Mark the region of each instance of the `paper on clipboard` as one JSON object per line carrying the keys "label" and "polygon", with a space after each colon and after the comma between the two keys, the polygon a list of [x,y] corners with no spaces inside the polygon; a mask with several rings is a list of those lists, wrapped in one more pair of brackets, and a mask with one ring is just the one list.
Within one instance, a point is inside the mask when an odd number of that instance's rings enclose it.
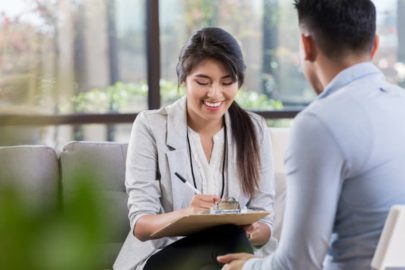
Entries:
{"label": "paper on clipboard", "polygon": [[266,211],[249,211],[249,212],[234,214],[200,214],[184,216],[177,219],[152,234],[152,238],[158,238],[170,236],[185,236],[198,231],[219,225],[229,224],[240,225],[246,225],[251,224],[260,219],[270,214],[270,212]]}

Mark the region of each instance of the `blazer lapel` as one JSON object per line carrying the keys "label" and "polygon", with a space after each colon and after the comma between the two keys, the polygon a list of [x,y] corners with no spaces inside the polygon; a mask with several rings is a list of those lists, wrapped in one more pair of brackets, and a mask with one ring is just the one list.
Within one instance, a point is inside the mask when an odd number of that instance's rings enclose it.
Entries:
{"label": "blazer lapel", "polygon": [[194,194],[193,191],[188,188],[175,174],[176,172],[182,176],[193,185],[191,173],[189,163],[188,157],[188,153],[187,149],[180,149],[167,152],[167,157],[169,166],[169,170],[172,187],[173,201],[173,210],[175,210],[186,207],[188,206]]}
{"label": "blazer lapel", "polygon": [[186,97],[183,97],[171,105],[166,108],[167,114],[167,138],[166,143],[169,149],[169,150],[166,154],[167,156],[172,187],[173,203],[173,210],[179,209],[188,206],[194,193],[179,179],[175,176],[175,172],[177,172],[193,185],[193,183],[189,161],[189,157],[187,141],[186,137],[187,133]]}
{"label": "blazer lapel", "polygon": [[187,147],[186,136],[187,121],[186,106],[186,97],[183,97],[178,100],[172,104],[166,107],[167,117],[167,135],[166,142],[170,149],[177,149]]}

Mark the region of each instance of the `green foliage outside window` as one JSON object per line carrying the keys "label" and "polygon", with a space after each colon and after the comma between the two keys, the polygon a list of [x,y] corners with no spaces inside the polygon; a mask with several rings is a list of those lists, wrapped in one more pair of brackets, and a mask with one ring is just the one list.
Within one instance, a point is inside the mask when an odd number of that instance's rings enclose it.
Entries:
{"label": "green foliage outside window", "polygon": [[[138,83],[125,83],[119,82],[106,88],[98,88],[92,89],[86,92],[81,92],[75,95],[72,99],[72,104],[75,112],[111,112],[134,111],[139,111],[139,108],[143,108],[147,97],[148,89],[145,80]],[[266,95],[242,89],[238,91],[236,100],[241,106],[247,109],[262,110],[279,110],[283,108],[282,102],[278,100],[269,99]],[[161,98],[161,102],[162,106],[173,102],[185,94],[185,88],[176,86],[178,85],[171,81],[161,80],[160,84]]]}

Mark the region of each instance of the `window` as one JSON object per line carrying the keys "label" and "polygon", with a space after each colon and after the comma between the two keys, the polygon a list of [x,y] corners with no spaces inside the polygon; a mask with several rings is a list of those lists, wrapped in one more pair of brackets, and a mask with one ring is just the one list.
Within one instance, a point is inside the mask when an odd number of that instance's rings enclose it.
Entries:
{"label": "window", "polygon": [[[244,87],[239,93],[238,100],[245,108],[262,111],[268,115],[276,110],[300,110],[316,97],[300,69],[297,17],[291,1],[271,0],[55,0],[34,0],[0,1],[0,145],[26,143],[62,144],[69,140],[115,140],[126,141],[129,135],[132,120],[135,116],[130,114],[148,109],[148,94],[156,92],[147,83],[147,67],[151,62],[147,57],[146,38],[156,34],[148,31],[146,20],[152,18],[152,24],[157,22],[147,11],[147,7],[152,7],[152,12],[159,12],[160,64],[160,84],[161,106],[170,103],[179,96],[175,68],[181,48],[193,31],[205,26],[219,26],[233,34],[240,42],[248,68]],[[381,38],[381,46],[375,61],[390,81],[405,86],[405,29],[401,26],[405,24],[405,0],[376,0],[378,32]],[[13,123],[13,118],[6,117],[15,114],[56,116],[77,113],[96,113],[112,120],[112,116],[126,116],[124,121],[109,120],[95,125],[60,125],[36,126],[29,122],[19,127],[2,123],[1,119],[7,119],[6,123]],[[78,124],[88,123],[79,115]],[[159,3],[156,7],[152,3]]]}
{"label": "window", "polygon": [[[145,34],[145,0],[52,0],[32,1],[16,0],[0,3],[0,114],[51,115],[77,113],[135,112],[147,109],[146,63],[144,38]],[[103,128],[81,127],[39,128],[23,128],[3,127],[3,138],[7,134],[31,133],[36,135],[26,142],[47,142],[51,140],[62,141],[74,139],[101,139],[103,134],[110,139],[114,139],[110,130],[105,124]]]}
{"label": "window", "polygon": [[[301,108],[315,97],[313,92],[306,83],[303,73],[299,70],[298,41],[298,31],[296,15],[291,3],[286,1],[262,0],[251,1],[247,0],[198,0],[194,1],[178,0],[160,1],[160,9],[166,12],[161,12],[160,19],[162,58],[162,77],[165,82],[177,82],[175,70],[179,53],[184,43],[193,32],[204,26],[219,26],[230,32],[239,41],[243,51],[247,67],[245,85],[239,94],[241,105],[246,108],[263,110]],[[165,93],[161,92],[164,101]]]}

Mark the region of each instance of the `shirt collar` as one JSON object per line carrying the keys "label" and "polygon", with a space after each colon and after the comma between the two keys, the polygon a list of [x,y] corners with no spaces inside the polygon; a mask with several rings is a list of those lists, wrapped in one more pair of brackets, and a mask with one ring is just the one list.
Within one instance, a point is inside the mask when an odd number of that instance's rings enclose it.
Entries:
{"label": "shirt collar", "polygon": [[365,62],[357,64],[345,69],[336,75],[332,81],[327,85],[323,91],[319,96],[319,99],[325,98],[338,90],[351,83],[366,76],[375,75],[379,76],[384,77],[383,73],[371,62]]}

